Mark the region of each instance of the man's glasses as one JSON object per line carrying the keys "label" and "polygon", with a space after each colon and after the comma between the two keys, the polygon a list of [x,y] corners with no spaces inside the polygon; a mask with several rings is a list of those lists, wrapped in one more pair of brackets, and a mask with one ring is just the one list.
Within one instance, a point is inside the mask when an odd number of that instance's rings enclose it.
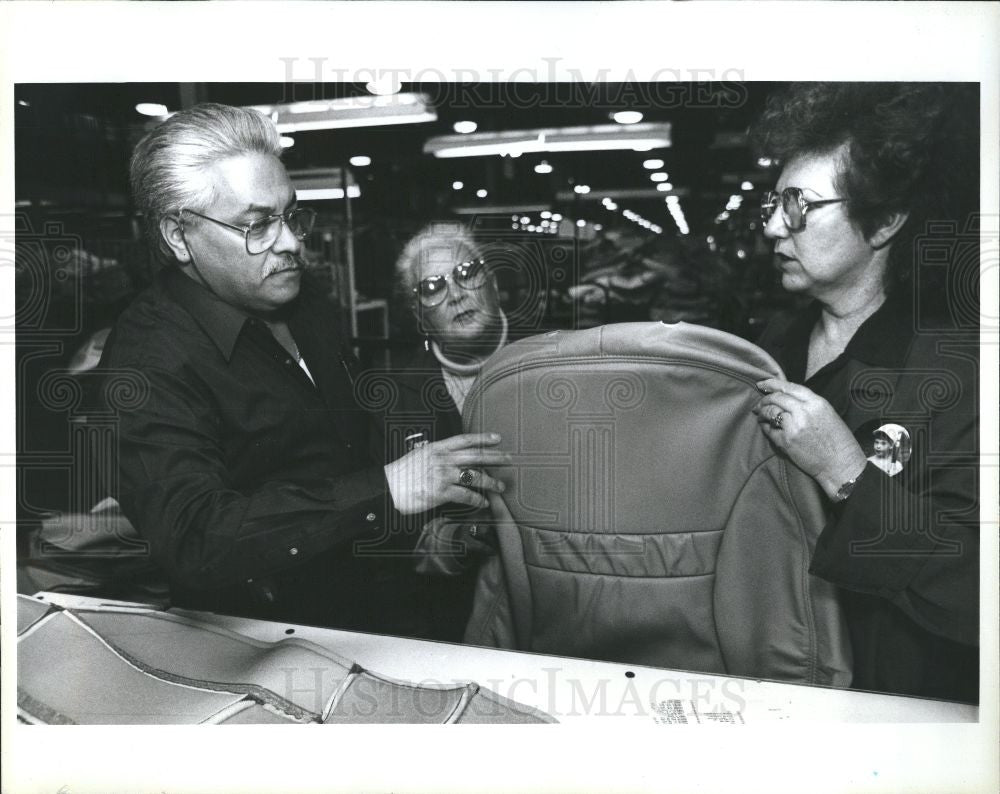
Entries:
{"label": "man's glasses", "polygon": [[243,234],[247,252],[252,255],[260,254],[270,249],[280,237],[283,225],[287,226],[295,237],[300,240],[304,239],[312,229],[316,218],[315,210],[305,208],[297,208],[285,213],[266,216],[246,226],[234,225],[186,208],[180,212],[187,212]]}
{"label": "man's glasses", "polygon": [[440,304],[445,298],[448,288],[448,283],[451,282],[466,290],[473,290],[481,288],[485,283],[487,275],[487,269],[482,258],[459,263],[450,274],[430,276],[421,280],[413,290],[422,305],[427,308],[432,308]]}
{"label": "man's glasses", "polygon": [[775,191],[769,191],[761,199],[761,218],[764,224],[767,224],[780,204],[783,220],[789,231],[798,231],[805,228],[807,211],[812,208],[846,201],[845,197],[810,201],[805,199],[801,189],[796,187],[788,187],[779,193]]}

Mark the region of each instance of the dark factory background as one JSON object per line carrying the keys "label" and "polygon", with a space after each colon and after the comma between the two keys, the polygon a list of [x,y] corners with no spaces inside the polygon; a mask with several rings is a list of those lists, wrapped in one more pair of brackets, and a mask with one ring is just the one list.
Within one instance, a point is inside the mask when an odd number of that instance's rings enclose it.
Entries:
{"label": "dark factory background", "polygon": [[303,204],[318,210],[318,221],[305,246],[311,273],[324,286],[365,366],[391,366],[394,353],[418,343],[408,309],[393,300],[393,264],[408,237],[431,220],[460,219],[470,224],[497,273],[507,313],[518,334],[644,319],[705,324],[753,339],[772,313],[788,305],[771,265],[770,247],[759,233],[759,198],[777,178],[775,166],[749,151],[746,131],[776,83],[632,84],[309,84],[123,84],[21,84],[15,89],[17,350],[19,521],[30,525],[51,511],[86,510],[103,495],[91,441],[96,414],[87,374],[100,352],[101,334],[156,271],[129,193],[127,169],[131,150],[142,134],[166,114],[205,101],[257,107],[274,118],[283,137],[284,159]]}

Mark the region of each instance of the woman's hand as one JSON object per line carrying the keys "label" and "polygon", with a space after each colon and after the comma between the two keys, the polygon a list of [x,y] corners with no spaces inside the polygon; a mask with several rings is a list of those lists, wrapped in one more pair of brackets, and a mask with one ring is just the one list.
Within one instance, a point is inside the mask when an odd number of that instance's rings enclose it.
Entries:
{"label": "woman's hand", "polygon": [[834,498],[843,484],[859,476],[866,466],[866,456],[850,430],[829,403],[806,387],[777,378],[770,378],[756,384],[765,395],[753,408],[764,433],[773,443],[787,454],[796,465],[816,480],[830,498]]}
{"label": "woman's hand", "polygon": [[384,467],[394,506],[402,514],[412,514],[422,512],[450,502],[485,508],[488,504],[484,491],[503,493],[504,485],[481,469],[486,466],[510,465],[511,456],[495,448],[501,439],[496,433],[481,434],[464,434],[423,445]]}

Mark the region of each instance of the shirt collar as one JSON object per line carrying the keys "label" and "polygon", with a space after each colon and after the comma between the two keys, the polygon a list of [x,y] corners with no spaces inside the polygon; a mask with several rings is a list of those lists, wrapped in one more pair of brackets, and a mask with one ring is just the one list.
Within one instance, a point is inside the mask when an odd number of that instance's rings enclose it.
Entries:
{"label": "shirt collar", "polygon": [[[914,335],[914,316],[910,294],[904,292],[892,295],[861,325],[847,345],[842,356],[873,366],[890,368],[903,366]],[[773,355],[786,373],[793,377],[797,374],[804,377],[811,333],[820,316],[821,306],[814,300],[796,313],[784,332],[773,343]]]}
{"label": "shirt collar", "polygon": [[237,339],[244,325],[250,318],[245,312],[221,300],[200,284],[180,271],[176,266],[170,266],[165,269],[163,276],[166,290],[175,301],[190,314],[219,349],[228,363],[230,359]]}

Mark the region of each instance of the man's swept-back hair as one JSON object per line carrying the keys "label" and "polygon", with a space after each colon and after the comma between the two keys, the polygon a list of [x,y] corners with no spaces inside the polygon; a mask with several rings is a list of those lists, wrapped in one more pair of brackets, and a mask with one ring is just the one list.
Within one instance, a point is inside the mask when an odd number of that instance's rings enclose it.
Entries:
{"label": "man's swept-back hair", "polygon": [[799,83],[772,95],[758,123],[752,128],[751,139],[757,153],[786,163],[797,157],[829,154],[846,145],[835,184],[839,195],[847,199],[847,215],[866,236],[871,235],[893,212],[909,212],[909,219],[892,242],[886,288],[908,281],[913,269],[913,238],[924,230],[928,221],[953,220],[963,224],[978,195],[978,119],[976,85],[927,83]]}
{"label": "man's swept-back hair", "polygon": [[176,113],[147,133],[136,146],[130,165],[130,179],[133,198],[142,215],[149,242],[153,249],[168,261],[173,261],[173,256],[160,231],[160,219],[177,213],[183,208],[202,211],[212,202],[214,186],[205,173],[213,163],[234,156],[256,153],[281,156],[280,138],[273,122],[258,111],[213,103],[204,103]]}

